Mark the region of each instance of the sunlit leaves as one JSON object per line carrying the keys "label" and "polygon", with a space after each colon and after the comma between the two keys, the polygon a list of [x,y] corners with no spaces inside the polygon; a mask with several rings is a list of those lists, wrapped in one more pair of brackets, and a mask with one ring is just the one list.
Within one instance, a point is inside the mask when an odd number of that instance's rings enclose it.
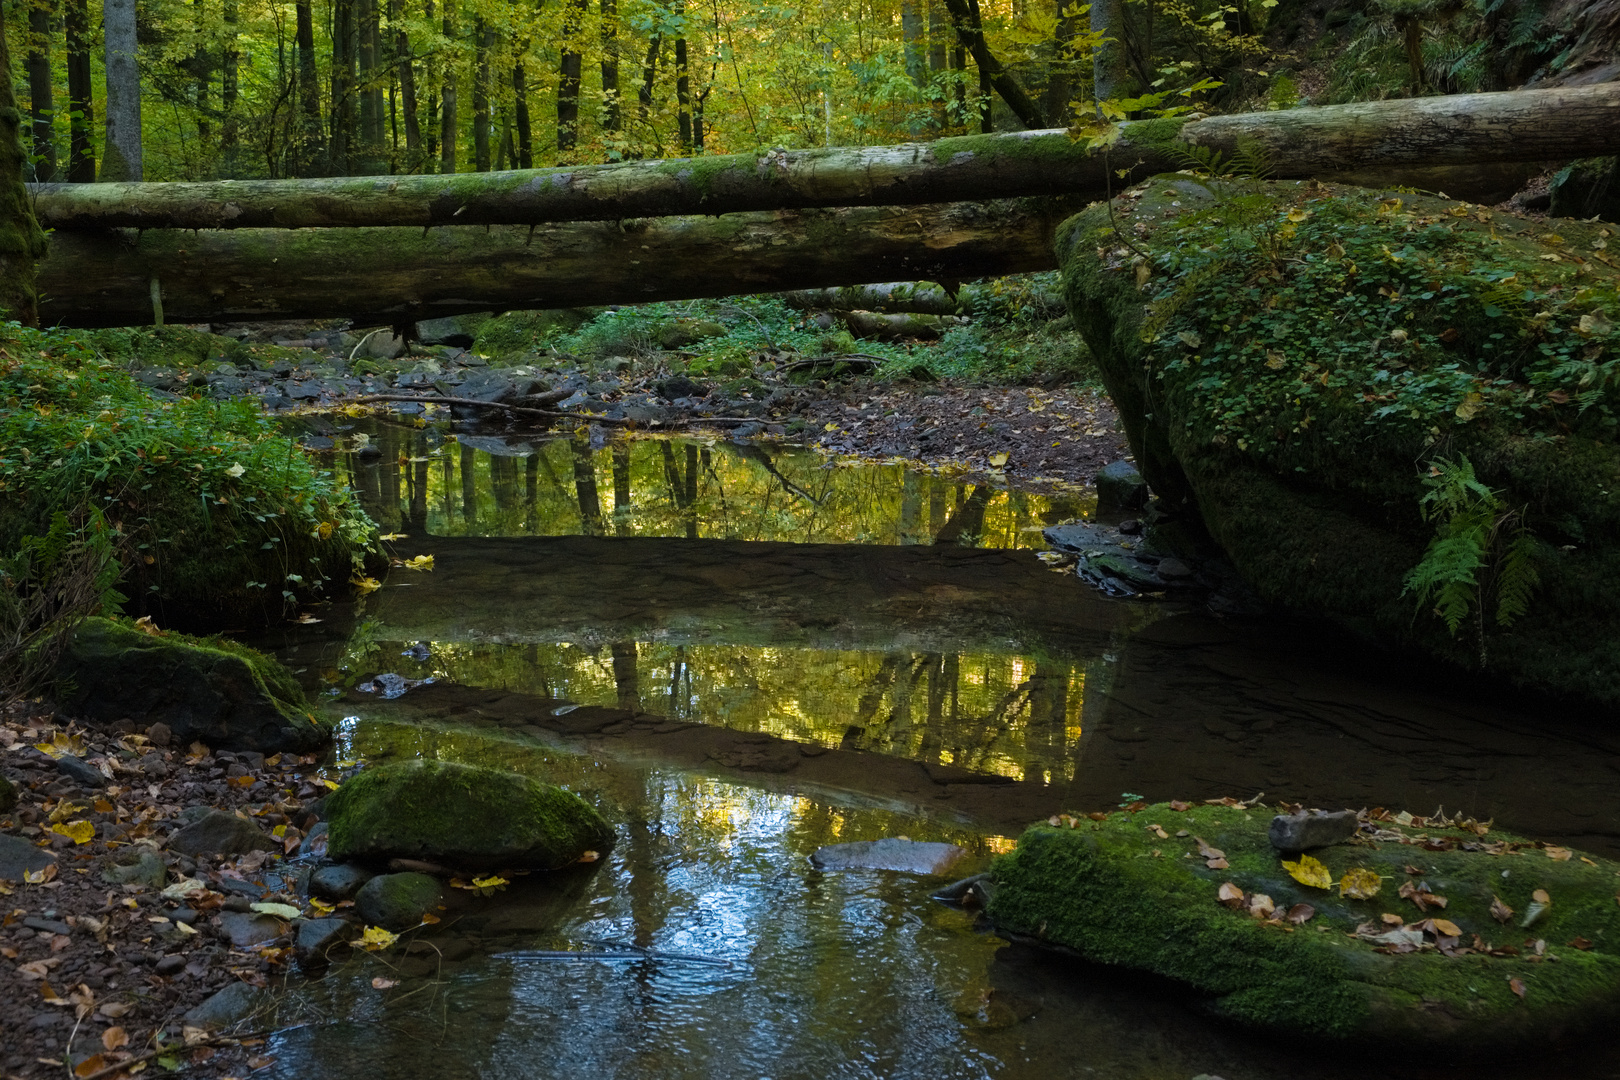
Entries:
{"label": "sunlit leaves", "polygon": [[1298,861],[1283,861],[1281,865],[1295,881],[1308,886],[1325,890],[1332,888],[1333,880],[1330,871],[1321,861],[1310,855],[1302,855]]}

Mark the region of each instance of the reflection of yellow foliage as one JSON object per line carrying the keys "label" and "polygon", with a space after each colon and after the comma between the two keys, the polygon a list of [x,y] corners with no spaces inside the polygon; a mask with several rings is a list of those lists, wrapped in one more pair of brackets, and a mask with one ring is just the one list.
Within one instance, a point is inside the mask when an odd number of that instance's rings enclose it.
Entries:
{"label": "reflection of yellow foliage", "polygon": [[475,877],[471,882],[458,878],[452,879],[451,885],[456,888],[474,892],[481,896],[492,896],[496,891],[503,890],[510,882],[506,879],[497,875],[489,875],[482,877]]}
{"label": "reflection of yellow foliage", "polygon": [[365,577],[357,576],[350,580],[359,594],[364,595],[382,588],[381,583],[374,578],[367,576]]}
{"label": "reflection of yellow foliage", "polygon": [[1326,890],[1332,888],[1333,882],[1331,874],[1327,867],[1317,859],[1309,855],[1302,855],[1297,862],[1283,861],[1281,865],[1295,881],[1305,885]]}
{"label": "reflection of yellow foliage", "polygon": [[408,569],[419,571],[432,571],[434,566],[434,556],[430,555],[420,555],[415,557],[405,560],[403,564]]}
{"label": "reflection of yellow foliage", "polygon": [[1340,896],[1355,899],[1368,899],[1377,895],[1381,887],[1381,880],[1376,871],[1364,868],[1353,868],[1344,874],[1340,882]]}

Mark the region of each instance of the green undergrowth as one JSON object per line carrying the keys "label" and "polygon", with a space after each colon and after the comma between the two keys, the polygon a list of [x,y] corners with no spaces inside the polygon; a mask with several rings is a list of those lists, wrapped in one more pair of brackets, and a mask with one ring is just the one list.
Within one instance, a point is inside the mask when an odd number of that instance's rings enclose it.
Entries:
{"label": "green undergrowth", "polygon": [[[1359,900],[1294,881],[1266,837],[1272,810],[1198,805],[1178,812],[1165,803],[1137,809],[1032,827],[993,868],[997,886],[988,914],[1002,929],[1071,949],[1092,961],[1152,972],[1185,984],[1204,996],[1212,1010],[1242,1023],[1293,1036],[1472,1049],[1504,1045],[1594,1023],[1620,1012],[1620,865],[1499,832],[1380,821],[1381,840],[1365,838],[1315,851],[1336,884],[1351,869],[1372,870],[1382,882],[1377,896]],[[1356,928],[1371,922],[1377,932],[1432,917],[1448,919],[1461,930],[1457,955],[1445,955],[1432,945],[1403,954],[1356,936]],[[1302,924],[1263,921],[1219,903],[1219,889],[1228,882],[1247,894],[1269,895],[1279,916],[1301,902],[1316,911]],[[1425,911],[1397,891],[1404,882],[1422,883],[1448,903]],[[1210,869],[1200,851],[1199,840],[1223,854],[1228,867]],[[1528,927],[1522,926],[1540,890],[1552,901]],[[1491,913],[1496,901],[1514,910],[1503,922]]]}
{"label": "green undergrowth", "polygon": [[[1171,504],[1196,505],[1210,532],[1267,599],[1337,616],[1383,637],[1412,638],[1457,664],[1491,667],[1524,684],[1620,704],[1620,644],[1609,614],[1620,599],[1620,337],[1620,275],[1607,252],[1617,230],[1601,223],[1561,222],[1552,227],[1441,198],[1304,184],[1195,180],[1180,176],[1155,179],[1116,204],[1079,214],[1060,232],[1071,309],[1098,362],[1149,482]],[[1480,563],[1483,573],[1513,554],[1539,583],[1509,627],[1432,611],[1407,591],[1408,577],[1448,522],[1425,520],[1426,481],[1465,461],[1498,512],[1490,530],[1502,543]]]}
{"label": "green undergrowth", "polygon": [[116,352],[131,332],[32,331],[11,324],[0,330],[0,550],[13,550],[26,535],[43,535],[57,511],[75,519],[94,507],[117,531],[126,568],[120,587],[136,609],[195,626],[275,617],[288,607],[342,587],[365,559],[375,528],[345,488],[315,466],[252,402],[158,397],[147,392],[125,371],[129,358]]}

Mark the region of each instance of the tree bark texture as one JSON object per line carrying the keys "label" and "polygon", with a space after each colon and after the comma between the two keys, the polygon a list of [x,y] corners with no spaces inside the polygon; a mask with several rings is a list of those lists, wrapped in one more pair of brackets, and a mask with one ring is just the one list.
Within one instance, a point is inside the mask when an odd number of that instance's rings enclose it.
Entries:
{"label": "tree bark texture", "polygon": [[[457,170],[457,157],[456,150],[458,125],[456,71],[453,63],[442,62],[443,81],[441,91],[441,149],[440,174],[453,175]],[[448,39],[453,39],[456,33],[451,1],[445,0],[442,28],[443,35]]]}
{"label": "tree bark texture", "polygon": [[577,144],[583,55],[580,49],[579,39],[583,17],[587,9],[587,0],[566,0],[558,74],[556,140],[559,151],[571,151]]}
{"label": "tree bark texture", "polygon": [[30,95],[30,115],[32,130],[32,167],[28,171],[29,177],[37,181],[50,182],[56,179],[56,152],[54,134],[54,119],[53,82],[50,59],[52,10],[47,6],[30,6],[28,10],[29,38],[26,62]]}
{"label": "tree bark texture", "polygon": [[88,0],[66,0],[64,16],[67,57],[67,74],[70,134],[68,163],[66,181],[73,183],[94,183],[96,178],[95,157],[93,142],[92,60]]}
{"label": "tree bark texture", "polygon": [[151,321],[151,280],[160,279],[166,318],[171,322],[242,321],[334,317],[390,324],[476,311],[551,308],[821,287],[866,279],[955,279],[1046,270],[1056,266],[1051,237],[1058,223],[1083,204],[1074,200],[1016,200],[921,207],[828,209],[629,221],[493,227],[203,231],[121,230],[58,232],[39,274],[46,322],[72,326],[138,325]]}
{"label": "tree bark texture", "polygon": [[491,79],[492,73],[490,55],[494,36],[480,16],[474,23],[475,60],[473,94],[473,155],[475,172],[486,173],[491,171],[490,129],[491,125]]}
{"label": "tree bark texture", "polygon": [[21,118],[9,73],[12,69],[3,20],[0,20],[0,72],[8,75],[0,81],[0,310],[5,317],[29,325],[38,325],[35,263],[46,250],[45,237],[35,218],[24,184],[25,157],[21,141]]}
{"label": "tree bark texture", "polygon": [[288,228],[337,226],[523,224],[842,206],[898,205],[1066,194],[1100,195],[1156,173],[1185,167],[1178,150],[1191,143],[1232,152],[1240,139],[1265,145],[1278,177],[1335,179],[1354,172],[1358,183],[1394,184],[1443,166],[1463,166],[1470,174],[1490,163],[1533,162],[1620,153],[1620,82],[1592,86],[1390,101],[1217,117],[1192,122],[1156,121],[1125,125],[1122,139],[1106,154],[1090,151],[1058,130],[966,137],[892,146],[820,149],[505,172],[473,176],[412,176],[122,185],[36,185],[40,223],[60,230],[126,226],[149,228]]}
{"label": "tree bark texture", "polygon": [[137,65],[135,0],[103,0],[104,59],[106,76],[106,140],[101,170],[101,180],[105,182],[139,181],[143,179],[140,85]]}
{"label": "tree bark texture", "polygon": [[601,82],[603,98],[602,127],[605,132],[617,132],[621,126],[621,115],[617,0],[600,0],[602,58],[600,62]]}
{"label": "tree bark texture", "polygon": [[319,84],[315,53],[312,0],[300,0],[295,6],[295,30],[297,50],[298,110],[299,119],[294,157],[296,175],[307,176],[316,171],[317,164],[324,155],[324,127],[321,116]]}

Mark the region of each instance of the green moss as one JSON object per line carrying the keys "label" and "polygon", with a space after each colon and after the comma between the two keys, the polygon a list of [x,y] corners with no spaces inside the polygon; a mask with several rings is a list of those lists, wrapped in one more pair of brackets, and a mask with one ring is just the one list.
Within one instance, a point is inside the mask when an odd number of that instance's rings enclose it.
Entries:
{"label": "green moss", "polygon": [[1161,178],[1131,192],[1115,209],[1133,239],[1122,244],[1106,207],[1093,208],[1066,223],[1058,236],[1071,312],[1099,364],[1146,479],[1168,504],[1192,510],[1263,596],[1272,601],[1332,616],[1387,639],[1406,640],[1458,664],[1478,665],[1478,631],[1456,637],[1403,593],[1405,575],[1422,557],[1432,529],[1419,514],[1424,462],[1464,454],[1542,541],[1537,567],[1543,583],[1527,617],[1510,628],[1484,625],[1486,665],[1520,684],[1620,704],[1620,640],[1610,614],[1620,599],[1620,400],[1620,361],[1615,350],[1620,274],[1600,260],[1603,226],[1572,222],[1547,227],[1437,198],[1295,184],[1200,184],[1183,178]]}
{"label": "green moss", "polygon": [[1134,147],[1155,149],[1168,153],[1184,146],[1179,134],[1188,121],[1183,118],[1161,118],[1126,123],[1124,127],[1124,138]]}
{"label": "green moss", "polygon": [[[1349,868],[1372,868],[1384,880],[1379,896],[1358,901],[1299,884],[1286,874],[1267,837],[1269,811],[1200,806],[1179,813],[1161,804],[1067,827],[1035,826],[994,867],[997,888],[988,913],[1000,928],[1074,950],[1089,960],[1166,975],[1206,995],[1212,1009],[1243,1023],[1292,1035],[1339,1040],[1358,1038],[1480,1048],[1596,1022],[1620,1010],[1620,911],[1614,900],[1617,865],[1605,860],[1556,860],[1527,840],[1492,830],[1483,840],[1470,830],[1380,825],[1414,843],[1358,841],[1315,851],[1337,881]],[[1465,947],[1476,934],[1493,946],[1513,946],[1521,955],[1382,954],[1353,931],[1389,911],[1412,923],[1434,915],[1457,923]],[[1298,927],[1264,923],[1218,903],[1218,889],[1225,882],[1271,897],[1280,913],[1298,902],[1316,907],[1316,917]],[[1421,881],[1450,902],[1444,910],[1425,913],[1395,893],[1404,881]],[[1537,889],[1546,890],[1554,902],[1529,931],[1516,927]],[[1230,866],[1215,871],[1205,867],[1195,837],[1223,851]],[[1490,915],[1496,897],[1520,913],[1505,927]],[[1521,946],[1526,935],[1546,941],[1546,957]],[[1508,980],[1520,979],[1528,990],[1521,1001]],[[1589,952],[1564,944],[1579,937],[1592,944]],[[1148,828],[1156,823],[1171,835],[1163,840]],[[1428,850],[1420,836],[1447,850]]]}
{"label": "green moss", "polygon": [[468,869],[556,869],[577,861],[584,850],[605,851],[613,842],[613,830],[596,810],[573,793],[510,772],[445,762],[416,760],[369,768],[344,784],[327,802],[332,857],[379,861],[398,856],[422,858]]}

